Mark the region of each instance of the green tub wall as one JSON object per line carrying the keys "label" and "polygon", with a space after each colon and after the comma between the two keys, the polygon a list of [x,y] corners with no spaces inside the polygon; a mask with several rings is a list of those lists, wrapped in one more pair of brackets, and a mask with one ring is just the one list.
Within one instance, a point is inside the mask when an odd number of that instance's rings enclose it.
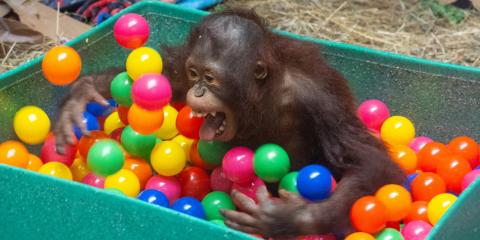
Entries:
{"label": "green tub wall", "polygon": [[[0,165],[0,239],[64,239],[68,237],[91,239],[248,239],[249,236],[164,209],[72,182],[55,179],[35,173]],[[315,39],[278,31],[278,33],[302,40],[315,42],[322,46],[322,52],[329,63],[343,73],[348,80],[359,102],[371,98],[381,99],[389,105],[392,115],[404,115],[415,123],[418,135],[425,135],[444,142],[455,136],[468,135],[480,141],[480,125],[478,108],[480,101],[480,69],[441,63],[345,44]],[[0,141],[15,138],[12,128],[12,121],[16,110],[25,105],[31,104],[41,106],[54,121],[57,106],[68,88],[52,86],[42,78],[40,58],[0,75]],[[123,12],[133,12],[141,14],[149,21],[152,31],[147,46],[158,48],[159,44],[173,44],[182,42],[190,27],[208,13],[199,11],[183,9],[173,5],[146,1],[135,5]],[[112,27],[117,15],[68,43],[79,51],[82,57],[84,74],[97,72],[112,66],[122,66],[129,51],[118,46],[112,35]],[[434,229],[428,239],[477,239],[480,216],[480,182],[476,181],[458,200]],[[28,146],[35,153],[40,146]]]}

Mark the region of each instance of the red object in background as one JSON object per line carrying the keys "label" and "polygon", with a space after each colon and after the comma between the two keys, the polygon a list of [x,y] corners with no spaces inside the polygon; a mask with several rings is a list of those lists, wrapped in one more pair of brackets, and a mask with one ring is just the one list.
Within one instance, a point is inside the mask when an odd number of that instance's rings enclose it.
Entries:
{"label": "red object in background", "polygon": [[99,128],[100,126],[99,130],[103,131],[104,129],[104,125],[106,118],[106,116],[99,116],[98,115],[97,120],[99,124]]}
{"label": "red object in background", "polygon": [[119,117],[123,124],[127,125],[129,124],[128,121],[128,113],[130,108],[128,107],[122,106],[118,106],[117,110]]}
{"label": "red object in background", "polygon": [[183,103],[175,102],[171,102],[171,103],[170,105],[178,111],[179,111],[187,104]]}
{"label": "red object in background", "polygon": [[400,222],[387,222],[386,224],[386,228],[392,228],[397,230],[400,231]]}
{"label": "red object in background", "polygon": [[406,224],[411,221],[420,220],[429,223],[428,215],[427,214],[427,210],[428,202],[424,201],[417,201],[413,202],[408,215],[403,219],[404,224]]}
{"label": "red object in background", "polygon": [[469,162],[459,155],[449,155],[440,161],[437,167],[437,173],[445,182],[447,190],[457,194],[461,193],[461,185],[464,177],[472,170]]}
{"label": "red object in background", "polygon": [[354,227],[359,231],[373,234],[378,232],[385,228],[386,224],[386,209],[379,200],[372,196],[364,196],[356,201],[352,207],[350,214],[350,218]]}
{"label": "red object in background", "polygon": [[222,171],[222,167],[216,167],[212,172],[210,176],[210,182],[212,191],[222,191],[229,194],[231,190],[232,186],[232,182],[226,178]]}
{"label": "red object in background", "polygon": [[434,173],[428,172],[419,173],[412,182],[411,185],[412,195],[413,201],[429,201],[435,196],[442,193],[446,193],[446,185],[443,179],[438,175]]}
{"label": "red object in background", "polygon": [[75,145],[66,144],[64,147],[65,155],[58,154],[56,151],[56,138],[54,134],[50,133],[47,137],[41,149],[40,157],[44,163],[53,162],[51,161],[60,162],[65,164],[70,167],[75,158],[77,152],[78,146],[78,142],[75,136],[71,135]]}
{"label": "red object in background", "polygon": [[202,200],[204,196],[208,194],[211,190],[210,183],[210,178],[207,172],[203,169],[199,167],[186,167],[182,172],[177,175],[177,177],[180,183],[182,191],[182,196],[187,196],[195,198],[200,201]]}
{"label": "red object in background", "polygon": [[425,145],[418,153],[417,158],[417,165],[419,169],[425,172],[436,172],[436,169],[438,164],[442,158],[443,158],[450,153],[450,152],[446,145],[443,144],[438,142],[430,142]]}
{"label": "red object in background", "polygon": [[447,146],[451,152],[452,152],[461,156],[470,163],[471,168],[475,168],[478,164],[479,158],[479,151],[477,143],[472,138],[464,136],[460,136],[453,139],[449,142]]}
{"label": "red object in background", "polygon": [[204,118],[200,117],[194,117],[192,114],[192,109],[188,106],[184,106],[179,112],[177,116],[176,123],[177,130],[183,135],[188,138],[195,139],[199,139],[199,132],[200,128],[203,124]]}
{"label": "red object in background", "polygon": [[109,137],[102,131],[95,130],[90,132],[90,136],[83,135],[80,140],[78,145],[78,149],[80,154],[85,161],[87,161],[88,153],[92,145],[102,139],[106,139]]}
{"label": "red object in background", "polygon": [[121,144],[121,135],[125,127],[121,127],[123,128],[118,128],[113,131],[112,132],[109,136],[111,138],[115,140],[119,143]]}

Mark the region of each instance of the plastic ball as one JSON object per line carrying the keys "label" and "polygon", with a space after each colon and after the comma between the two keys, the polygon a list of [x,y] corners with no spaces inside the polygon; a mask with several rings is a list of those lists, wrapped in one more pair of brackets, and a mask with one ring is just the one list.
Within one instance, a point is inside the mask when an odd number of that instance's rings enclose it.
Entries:
{"label": "plastic ball", "polygon": [[140,190],[140,183],[137,176],[131,171],[125,169],[121,169],[114,174],[107,177],[106,176],[104,188],[113,188],[121,191],[122,192],[126,195],[131,197],[135,197],[139,194]]}
{"label": "plastic ball", "polygon": [[155,50],[151,48],[147,47],[141,47],[132,51],[127,58],[126,63],[126,69],[128,74],[133,81],[138,80],[142,75],[150,73],[155,73],[160,74],[163,69],[163,64],[162,59],[159,53]]}
{"label": "plastic ball", "polygon": [[210,176],[210,180],[211,188],[214,191],[220,191],[228,193],[230,193],[233,184],[230,180],[226,178],[222,171],[222,167],[216,167],[212,172]]}
{"label": "plastic ball", "polygon": [[129,106],[133,103],[132,94],[132,90],[133,80],[129,77],[127,72],[123,72],[119,74],[112,80],[110,87],[111,94],[113,98],[120,105],[125,106]]}
{"label": "plastic ball", "polygon": [[297,193],[298,193],[297,180],[298,176],[298,172],[296,171],[289,173],[282,178],[280,182],[279,188],[290,192]]}
{"label": "plastic ball", "polygon": [[278,145],[274,144],[264,144],[255,151],[253,165],[254,163],[254,170],[257,176],[258,176],[263,180],[270,183],[280,181],[282,177],[288,173],[290,169],[290,161],[289,157],[287,153],[283,148]]}
{"label": "plastic ball", "polygon": [[424,221],[428,222],[427,209],[427,204],[429,204],[425,201],[417,201],[413,202],[411,207],[407,215],[403,220],[404,223],[407,223],[413,221]]}
{"label": "plastic ball", "polygon": [[77,79],[80,74],[82,66],[82,62],[79,54],[73,48],[66,46],[56,46],[49,50],[45,55],[42,61],[42,71],[45,78],[54,85],[63,86],[67,85],[71,83]]}
{"label": "plastic ball", "polygon": [[372,234],[376,233],[383,229],[386,225],[387,220],[386,217],[386,209],[381,202],[372,196],[364,196],[355,202],[351,209],[350,216],[351,221],[356,230]]}
{"label": "plastic ball", "polygon": [[233,183],[232,187],[232,191],[237,191],[241,193],[242,193],[256,202],[258,202],[257,197],[257,192],[259,187],[264,186],[265,186],[265,184],[262,179],[258,178],[259,177],[254,177],[250,182],[246,183]]}
{"label": "plastic ball", "polygon": [[[310,235],[302,236],[295,239],[298,240],[336,240],[336,239],[335,235],[331,234],[326,234],[320,235],[316,234],[312,234]],[[263,240],[263,237],[262,238]]]}
{"label": "plastic ball", "polygon": [[156,135],[158,139],[159,138],[163,140],[168,140],[173,138],[178,135],[178,131],[176,127],[176,121],[178,113],[176,109],[169,105],[168,105],[163,108],[164,117],[163,115],[164,120],[162,126],[156,131]]}
{"label": "plastic ball", "polygon": [[393,184],[389,184],[382,187],[376,192],[375,197],[385,206],[386,210],[386,215],[387,221],[399,221],[406,217],[410,210],[412,204],[412,200],[410,194],[406,189],[399,185]]}
{"label": "plastic ball", "polygon": [[109,139],[101,140],[93,144],[88,154],[87,162],[90,169],[96,174],[103,176],[108,176],[113,174],[119,171],[122,167],[125,161],[125,157],[122,151],[120,145],[116,141]]}
{"label": "plastic ball", "polygon": [[126,48],[130,49],[134,49],[143,46],[149,38],[150,31],[148,23],[145,18],[140,15],[132,13],[127,13],[120,17],[115,23],[113,28],[114,36],[119,45]]}
{"label": "plastic ball", "polygon": [[90,171],[87,165],[84,160],[80,157],[76,158],[70,167],[70,168],[73,178],[74,181],[81,182],[83,179]]}
{"label": "plastic ball", "polygon": [[409,119],[402,116],[392,116],[387,119],[382,125],[381,130],[381,137],[387,144],[394,145],[398,144],[403,145],[407,145],[415,136],[415,129],[413,123]]}
{"label": "plastic ball", "polygon": [[183,197],[174,202],[173,206],[172,204],[172,209],[185,214],[202,219],[205,219],[205,211],[204,211],[202,203],[196,199],[192,197]]}
{"label": "plastic ball", "polygon": [[[96,117],[91,114],[87,112],[84,112],[82,121],[85,125],[85,126],[88,131],[99,130],[100,130],[100,125]],[[78,126],[75,126],[74,129],[75,136],[79,139],[83,136],[83,134]]]}
{"label": "plastic ball", "polygon": [[379,131],[383,123],[390,115],[389,109],[386,104],[379,100],[374,99],[368,100],[363,102],[359,107],[357,111],[357,115],[367,128],[372,129]]}
{"label": "plastic ball", "polygon": [[75,144],[73,145],[66,144],[64,147],[65,154],[64,155],[57,153],[56,148],[56,138],[53,134],[49,134],[46,139],[41,149],[40,153],[40,157],[44,163],[51,162],[60,162],[70,166],[73,162],[75,158],[78,148],[78,143],[76,138],[73,135],[72,138]]}
{"label": "plastic ball", "polygon": [[452,153],[457,154],[461,156],[469,162],[471,167],[474,168],[478,165],[478,157],[480,153],[478,147],[477,143],[472,138],[464,136],[460,136],[453,139],[449,142],[447,146]]}
{"label": "plastic ball", "polygon": [[169,207],[169,201],[165,194],[160,191],[153,189],[147,189],[143,191],[136,197],[140,200],[149,203],[157,205],[163,207]]}
{"label": "plastic ball", "polygon": [[428,223],[424,221],[420,221],[416,220],[417,221],[412,221],[406,224],[403,228],[401,232],[405,240],[421,240],[426,239],[432,228],[432,226]]}
{"label": "plastic ball", "polygon": [[202,160],[211,165],[217,166],[222,164],[222,160],[223,160],[225,155],[229,150],[231,148],[229,144],[219,141],[209,141],[199,140],[198,143],[198,150]]}
{"label": "plastic ball", "polygon": [[363,232],[354,232],[346,237],[345,240],[375,240],[375,239],[371,234]]}
{"label": "plastic ball", "polygon": [[430,138],[424,136],[420,136],[411,140],[408,146],[417,153],[428,143],[432,142],[434,141]]}
{"label": "plastic ball", "polygon": [[212,169],[216,167],[216,165],[211,164],[203,160],[201,156],[200,155],[198,148],[198,141],[196,141],[194,140],[191,147],[189,156],[190,158],[191,163],[196,166],[200,167],[204,169]]}
{"label": "plastic ball", "polygon": [[435,196],[442,193],[446,193],[446,185],[444,181],[441,177],[434,173],[426,172],[418,174],[412,182],[412,194],[414,201],[429,201]]}
{"label": "plastic ball", "polygon": [[446,184],[447,190],[454,193],[458,194],[462,191],[461,185],[464,178],[472,169],[471,168],[469,162],[462,157],[458,155],[449,155],[440,161],[437,167],[437,174],[444,180]]}
{"label": "plastic ball", "polygon": [[117,109],[118,115],[119,115],[119,119],[126,125],[128,125],[128,113],[130,108],[128,107],[123,106],[119,106]]}
{"label": "plastic ball", "polygon": [[224,218],[220,213],[220,209],[234,210],[236,209],[230,196],[227,193],[215,191],[206,195],[202,201],[203,202],[201,202],[204,208],[207,220],[211,220],[215,219],[224,220]]}
{"label": "plastic ball", "polygon": [[120,119],[117,111],[113,112],[106,118],[103,126],[104,132],[108,135],[110,135],[116,129],[124,127],[125,125]]}
{"label": "plastic ball", "polygon": [[438,163],[440,162],[440,160],[450,154],[450,152],[448,148],[443,144],[438,142],[430,142],[425,145],[418,153],[417,157],[418,161],[417,161],[419,169],[426,172],[436,172]]}
{"label": "plastic ball", "polygon": [[90,172],[83,178],[82,183],[98,188],[104,188],[104,186],[105,178],[101,176],[96,175],[92,172]]}
{"label": "plastic ball", "polygon": [[150,160],[150,155],[155,145],[156,139],[155,135],[152,134],[148,135],[143,135],[135,131],[131,126],[127,126],[123,131],[121,137],[121,141],[122,145],[128,153],[135,157],[141,157],[146,160]]}
{"label": "plastic ball", "polygon": [[312,201],[317,201],[325,199],[329,197],[331,192],[332,180],[332,175],[328,169],[321,165],[314,164],[303,167],[299,172],[297,178],[297,185],[298,191],[302,197]]}
{"label": "plastic ball", "polygon": [[139,179],[141,188],[145,188],[144,187],[148,180],[152,177],[153,173],[153,172],[149,163],[142,159],[138,158],[127,157],[126,159],[125,157],[125,161],[122,168],[125,169],[131,170],[138,178]]}
{"label": "plastic ball", "polygon": [[153,111],[150,111],[142,108],[135,104],[130,107],[128,114],[128,121],[131,127],[137,132],[144,135],[153,134],[162,126],[164,113],[162,109]]}
{"label": "plastic ball", "polygon": [[62,163],[58,162],[48,162],[43,165],[39,168],[38,172],[44,174],[54,177],[55,177],[68,180],[72,180],[73,178],[71,171],[68,166]]}
{"label": "plastic ball", "polygon": [[171,141],[163,141],[154,148],[151,155],[151,163],[154,170],[159,174],[165,176],[172,176],[177,174],[181,172],[184,168],[186,164],[186,157],[185,153],[179,144],[175,142]]}
{"label": "plastic ball", "polygon": [[386,228],[376,235],[376,240],[404,240],[403,236],[401,234],[398,230],[391,228]]}
{"label": "plastic ball", "polygon": [[193,139],[190,139],[182,135],[178,135],[172,139],[172,141],[176,142],[181,146],[185,153],[187,157],[187,159],[190,159],[190,153],[192,145],[194,141]]}
{"label": "plastic ball", "polygon": [[199,132],[204,120],[204,118],[198,117],[193,116],[191,107],[187,106],[184,106],[178,113],[178,115],[176,121],[176,127],[180,134],[192,139],[199,139]]}
{"label": "plastic ball", "polygon": [[177,177],[181,185],[182,192],[182,196],[191,197],[195,198],[198,200],[202,200],[204,196],[208,194],[211,190],[210,183],[210,178],[208,174],[204,169],[197,167],[191,166],[193,167],[188,167],[178,174]]}
{"label": "plastic ball", "polygon": [[187,105],[183,102],[171,102],[171,106],[177,110],[178,111],[179,111],[184,107]]}
{"label": "plastic ball", "polygon": [[476,169],[466,174],[463,179],[461,185],[461,190],[463,191],[476,179],[480,176],[480,170]]}
{"label": "plastic ball", "polygon": [[93,144],[103,139],[107,139],[109,137],[102,131],[91,131],[89,136],[82,136],[82,137],[79,142],[78,147],[78,151],[81,156],[85,159],[87,159],[89,150]]}
{"label": "plastic ball", "polygon": [[164,107],[169,103],[172,97],[172,90],[168,79],[164,76],[160,74],[144,74],[137,80],[133,84],[132,90],[132,94],[133,102],[142,108],[153,111],[162,109]]}
{"label": "plastic ball", "polygon": [[96,102],[91,102],[86,105],[86,109],[89,113],[98,118],[99,117],[104,116],[109,112],[108,110],[113,107],[115,107],[117,103],[112,99],[106,100],[109,102],[109,106],[104,106]]}
{"label": "plastic ball", "polygon": [[390,148],[390,154],[392,158],[392,160],[396,163],[403,169],[405,173],[410,174],[415,172],[417,168],[417,156],[415,152],[410,147],[403,145],[395,145],[391,147]]}
{"label": "plastic ball", "polygon": [[21,143],[17,141],[8,140],[0,144],[0,164],[4,164],[21,168],[26,168],[28,164],[29,160],[29,153],[26,147]]}
{"label": "plastic ball", "polygon": [[145,184],[145,189],[154,189],[159,191],[165,194],[171,203],[172,203],[178,199],[181,195],[181,191],[182,191],[180,183],[177,178],[173,177],[168,177],[156,175],[157,176],[153,176],[148,180],[146,186]]}
{"label": "plastic ball", "polygon": [[412,173],[407,176],[407,179],[403,185],[409,192],[411,192],[411,188],[412,182],[415,178],[417,175],[418,177],[418,173]]}
{"label": "plastic ball", "polygon": [[255,177],[255,173],[253,169],[253,160],[254,152],[248,148],[244,147],[235,147],[231,149],[224,155],[222,163],[222,170],[225,176],[231,181],[235,183],[247,183],[251,181]]}
{"label": "plastic ball", "polygon": [[428,219],[432,225],[435,225],[439,220],[445,213],[456,200],[458,198],[454,195],[449,193],[443,193],[436,196],[428,203],[427,210]]}
{"label": "plastic ball", "polygon": [[30,153],[28,157],[28,162],[26,168],[28,170],[34,171],[38,171],[38,170],[43,164],[43,163],[39,157],[35,155]]}
{"label": "plastic ball", "polygon": [[15,132],[19,139],[26,143],[31,145],[38,144],[43,142],[47,136],[50,130],[51,125],[50,120],[46,113],[41,109],[35,106],[25,106],[16,112],[13,123]]}

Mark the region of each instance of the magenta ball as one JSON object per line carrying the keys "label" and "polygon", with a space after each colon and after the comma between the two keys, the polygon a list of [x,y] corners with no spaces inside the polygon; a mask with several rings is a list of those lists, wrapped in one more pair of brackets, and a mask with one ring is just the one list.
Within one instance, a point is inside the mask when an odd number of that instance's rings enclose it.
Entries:
{"label": "magenta ball", "polygon": [[212,190],[213,191],[220,191],[228,193],[230,193],[233,184],[230,180],[226,178],[224,173],[223,172],[221,167],[216,167],[212,172],[210,178],[210,182]]}
{"label": "magenta ball", "polygon": [[419,136],[411,140],[410,144],[409,142],[409,147],[415,151],[417,153],[428,143],[433,142],[433,140],[431,138],[423,136]]}
{"label": "magenta ball", "polygon": [[101,176],[98,176],[91,172],[90,172],[83,178],[82,183],[95,187],[100,188],[104,188],[104,184],[105,178]]}
{"label": "magenta ball", "polygon": [[464,176],[461,186],[462,187],[462,191],[466,189],[479,175],[480,177],[480,169],[478,169],[476,170],[470,171],[469,173]]}
{"label": "magenta ball", "polygon": [[171,205],[172,204],[181,196],[181,186],[179,181],[175,177],[171,176],[170,177],[157,175],[156,176],[152,176],[147,182],[145,188],[146,189],[154,189],[159,191],[165,194],[169,200]]}
{"label": "magenta ball", "polygon": [[134,49],[143,46],[149,37],[150,31],[148,23],[145,18],[137,14],[129,13],[120,17],[116,22],[113,29],[115,38],[118,43],[123,47],[130,49]]}
{"label": "magenta ball", "polygon": [[234,147],[227,152],[224,156],[222,163],[222,170],[226,177],[230,180],[235,183],[250,183],[255,176],[255,173],[253,167],[253,160],[254,152],[248,148],[244,147]]}
{"label": "magenta ball", "polygon": [[421,240],[425,239],[433,227],[428,223],[424,221],[418,220],[415,221],[412,221],[406,224],[401,231],[401,233],[405,240]]}
{"label": "magenta ball", "polygon": [[160,74],[144,74],[137,80],[133,83],[132,92],[133,101],[139,106],[147,110],[158,110],[162,108],[167,105],[170,101],[172,96],[172,90],[169,82],[167,78]]}
{"label": "magenta ball", "polygon": [[264,181],[262,180],[258,177],[254,177],[254,178],[251,182],[244,184],[246,183],[241,184],[237,183],[233,183],[232,187],[232,191],[235,190],[240,192],[244,194],[257,202],[257,198],[256,195],[258,188],[265,185]]}
{"label": "magenta ball", "polygon": [[336,240],[336,237],[332,234],[327,234],[323,235],[307,235],[302,237],[304,238],[299,238],[297,239],[306,240]]}
{"label": "magenta ball", "polygon": [[390,115],[389,110],[386,104],[379,100],[374,99],[372,100],[367,100],[362,103],[357,110],[358,116],[367,128],[379,131],[383,123]]}

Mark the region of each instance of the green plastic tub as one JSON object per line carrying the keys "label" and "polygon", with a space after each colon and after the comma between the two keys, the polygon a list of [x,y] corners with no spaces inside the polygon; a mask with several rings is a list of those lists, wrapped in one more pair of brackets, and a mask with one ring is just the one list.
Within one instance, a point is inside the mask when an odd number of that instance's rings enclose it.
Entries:
{"label": "green plastic tub", "polygon": [[[250,236],[168,210],[73,182],[47,177],[36,173],[1,165],[0,170],[0,239],[210,239],[250,239]],[[323,52],[328,62],[342,72],[348,80],[359,101],[369,98],[383,99],[390,107],[392,113],[407,116],[415,122],[418,135],[425,135],[441,141],[447,141],[454,136],[467,135],[480,141],[480,69],[439,63],[350,45],[314,39],[283,32],[277,32],[294,38],[317,43],[323,47]],[[15,138],[12,128],[12,120],[16,110],[25,105],[33,104],[42,108],[54,119],[57,106],[67,89],[52,86],[41,77],[41,57],[10,71],[0,75],[0,141]],[[157,47],[161,44],[182,42],[189,29],[208,13],[194,10],[189,10],[157,2],[141,2],[121,13],[132,12],[141,14],[147,18],[153,31],[147,45]],[[83,60],[83,73],[91,73],[113,66],[123,66],[128,52],[117,45],[112,35],[112,28],[117,15],[68,43],[79,51]],[[480,215],[480,181],[476,181],[457,201],[433,230],[429,239],[479,239]],[[30,146],[30,151],[37,152],[40,146]]]}

